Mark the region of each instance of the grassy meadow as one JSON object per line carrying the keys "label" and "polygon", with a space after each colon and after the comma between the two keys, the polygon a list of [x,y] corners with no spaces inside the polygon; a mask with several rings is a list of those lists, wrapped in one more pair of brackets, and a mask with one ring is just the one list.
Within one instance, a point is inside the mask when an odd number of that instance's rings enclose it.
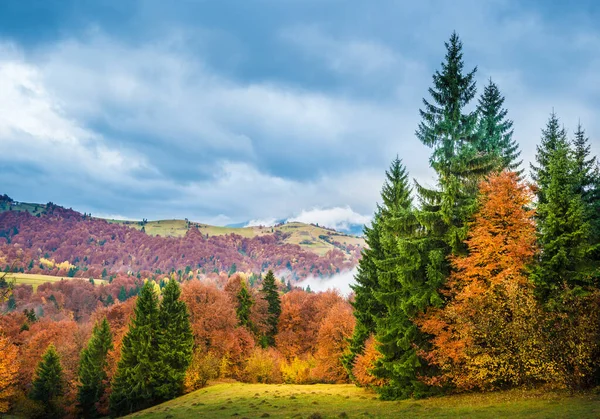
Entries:
{"label": "grassy meadow", "polygon": [[281,385],[226,383],[219,383],[129,416],[137,418],[267,418],[428,418],[572,418],[583,419],[600,417],[600,394],[588,394],[570,395],[566,392],[551,392],[539,390],[520,390],[447,396],[421,400],[389,401],[380,401],[373,392],[350,385]]}
{"label": "grassy meadow", "polygon": [[[38,274],[16,273],[9,273],[6,277],[7,280],[11,280],[14,279],[16,284],[20,284],[31,285],[35,291],[39,285],[49,282],[57,282],[63,280],[82,279],[87,280],[84,278],[80,278],[64,277],[45,275]],[[102,284],[108,282],[100,279],[93,279],[96,285]]]}

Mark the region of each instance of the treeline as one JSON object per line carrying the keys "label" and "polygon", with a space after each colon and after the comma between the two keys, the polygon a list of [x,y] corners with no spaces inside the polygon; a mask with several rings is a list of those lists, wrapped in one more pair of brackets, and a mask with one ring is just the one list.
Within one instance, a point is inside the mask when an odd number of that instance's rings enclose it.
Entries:
{"label": "treeline", "polygon": [[137,281],[138,295],[106,305],[100,301],[89,315],[78,315],[64,302],[77,295],[77,290],[65,298],[50,298],[64,286],[82,290],[93,287],[88,281],[76,280],[44,285],[38,292],[55,308],[39,316],[33,309],[7,311],[0,318],[0,411],[28,417],[91,417],[107,415],[120,416],[161,402],[205,386],[211,380],[226,378],[247,382],[284,383],[348,382],[348,375],[340,361],[355,325],[350,303],[336,292],[313,293],[298,289],[289,289],[269,272],[251,288],[244,274],[234,274],[224,282],[189,280],[180,285],[175,277],[162,281]]}
{"label": "treeline", "polygon": [[411,181],[399,158],[393,161],[384,184],[379,205],[371,226],[365,230],[367,245],[356,276],[354,311],[357,320],[349,352],[344,355],[344,365],[357,384],[375,387],[385,399],[420,397],[446,391],[489,390],[540,384],[580,390],[600,384],[600,170],[581,124],[570,139],[555,113],[551,114],[537,149],[536,161],[531,166],[532,183],[526,182],[518,145],[512,137],[513,129],[498,86],[490,79],[472,112],[468,110],[476,96],[475,69],[465,73],[461,41],[455,33],[446,44],[446,55],[440,70],[433,75],[433,84],[420,112],[421,120],[415,136],[433,150],[429,162],[437,175],[437,186],[432,189]]}
{"label": "treeline", "polygon": [[247,238],[234,234],[206,237],[195,227],[190,228],[184,237],[169,237],[151,236],[132,228],[93,218],[49,203],[44,213],[36,217],[26,212],[7,211],[0,214],[0,270],[81,278],[111,279],[114,275],[130,273],[146,278],[158,278],[162,275],[175,272],[188,278],[195,278],[212,273],[259,272],[287,270],[296,278],[304,278],[308,276],[329,276],[338,272],[352,269],[357,263],[361,248],[353,245],[343,246],[344,250],[334,249],[321,256],[295,245],[284,243],[285,236],[280,233]]}

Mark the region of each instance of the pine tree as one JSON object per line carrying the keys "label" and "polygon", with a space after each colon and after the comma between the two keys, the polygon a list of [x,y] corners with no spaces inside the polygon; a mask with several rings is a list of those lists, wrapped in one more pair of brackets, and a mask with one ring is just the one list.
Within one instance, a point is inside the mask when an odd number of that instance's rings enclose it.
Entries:
{"label": "pine tree", "polygon": [[[594,248],[593,255],[596,265],[600,264],[600,172],[597,160],[595,156],[591,156],[591,147],[589,143],[589,138],[586,136],[580,122],[574,135],[573,144],[575,164],[575,169],[577,178],[576,193],[580,194],[583,200],[585,207],[585,217],[590,225],[590,244]],[[600,273],[596,275],[600,277]]]}
{"label": "pine tree", "polygon": [[501,94],[496,84],[490,79],[481,96],[478,101],[477,112],[479,116],[478,129],[480,137],[480,151],[484,153],[489,153],[497,155],[500,161],[499,169],[507,169],[521,173],[518,169],[523,162],[517,160],[521,154],[518,144],[512,139],[513,131],[513,121],[507,118],[508,111],[503,107],[505,99]]}
{"label": "pine tree", "polygon": [[465,112],[465,108],[474,98],[476,93],[475,78],[476,68],[465,75],[461,42],[455,32],[446,44],[447,52],[441,70],[433,74],[433,87],[428,89],[433,101],[423,100],[424,108],[420,112],[422,120],[415,134],[421,142],[434,149],[429,162],[438,177],[438,189],[429,189],[415,183],[421,207],[417,210],[405,211],[389,234],[399,234],[395,274],[377,297],[385,305],[387,313],[377,323],[379,348],[382,355],[374,371],[376,376],[388,382],[381,390],[383,398],[420,397],[431,390],[419,380],[419,376],[429,376],[437,372],[418,354],[430,346],[429,337],[420,332],[414,321],[427,307],[444,305],[439,292],[450,272],[448,256],[465,254],[468,222],[477,207],[477,186],[480,179],[495,167],[495,155],[480,152],[489,148],[484,139],[480,138],[477,128],[477,112]]}
{"label": "pine tree", "polygon": [[59,356],[54,345],[52,343],[46,350],[36,370],[36,376],[32,384],[32,389],[30,393],[30,399],[41,402],[44,408],[44,415],[49,418],[61,416],[60,399],[64,391],[64,378]]}
{"label": "pine tree", "polygon": [[112,385],[112,392],[110,398],[110,408],[113,414],[120,415],[128,414],[152,405],[156,400],[155,384],[153,377],[153,371],[156,366],[156,361],[159,350],[158,344],[159,322],[158,299],[153,283],[149,281],[144,284],[137,300],[133,319],[130,324],[128,333],[124,336],[121,352],[121,356]]}
{"label": "pine tree", "polygon": [[596,157],[591,155],[591,147],[589,143],[589,139],[586,135],[580,122],[579,124],[573,138],[573,152],[575,163],[575,169],[577,178],[576,193],[580,194],[587,205],[591,204],[591,196],[594,186],[594,171],[596,164]]}
{"label": "pine tree", "polygon": [[559,147],[568,147],[568,142],[565,129],[561,127],[557,116],[553,111],[550,116],[545,129],[542,129],[542,135],[541,144],[536,147],[537,151],[536,158],[537,166],[532,163],[530,164],[531,172],[531,176],[538,186],[537,197],[539,203],[543,203],[546,201],[545,192],[551,179],[548,172],[550,155]]}
{"label": "pine tree", "polygon": [[365,237],[367,244],[360,262],[355,280],[357,284],[352,287],[355,293],[354,312],[357,321],[351,341],[349,351],[343,358],[342,362],[348,373],[352,377],[353,364],[357,356],[363,352],[365,343],[369,336],[376,332],[378,321],[385,316],[387,306],[378,299],[378,294],[397,286],[395,282],[398,259],[398,240],[406,235],[403,229],[402,221],[412,206],[411,192],[407,172],[400,159],[396,157],[392,162],[390,168],[386,172],[386,179],[381,191],[382,203],[378,208],[373,221],[371,227],[365,227]]}
{"label": "pine tree", "polygon": [[179,285],[175,279],[171,278],[164,288],[159,313],[159,335],[158,346],[159,350],[158,355],[159,361],[155,368],[156,395],[163,400],[169,400],[182,394],[185,375],[187,369],[192,359],[193,339],[188,309],[186,303],[180,300],[181,290]]}
{"label": "pine tree", "polygon": [[273,272],[269,270],[262,283],[262,287],[261,291],[268,304],[268,317],[267,321],[269,329],[266,336],[268,345],[273,346],[275,343],[275,337],[278,331],[278,323],[281,312],[281,302],[277,286]]}
{"label": "pine tree", "polygon": [[90,339],[87,346],[81,353],[78,375],[79,375],[78,400],[78,404],[83,417],[94,417],[98,416],[96,405],[103,395],[105,390],[107,359],[108,350],[113,349],[112,336],[108,322],[105,317],[101,323],[95,325]]}
{"label": "pine tree", "polygon": [[124,286],[122,285],[120,288],[119,292],[118,297],[117,297],[120,302],[123,302],[127,300],[128,296],[127,297],[127,292]]}
{"label": "pine tree", "polygon": [[252,328],[252,325],[250,319],[250,314],[253,303],[252,297],[246,285],[245,281],[242,281],[240,290],[237,295],[237,303],[236,312],[238,320],[240,325],[245,327]]}
{"label": "pine tree", "polygon": [[533,279],[537,290],[543,301],[554,300],[560,293],[564,286],[571,288],[589,285],[590,279],[589,254],[590,256],[589,234],[590,226],[586,219],[585,206],[582,196],[578,191],[580,179],[576,170],[576,162],[569,144],[564,137],[559,137],[558,141],[554,142],[546,154],[538,153],[539,166],[537,171],[538,187],[537,221],[538,231],[538,240],[541,250],[539,260],[533,275]]}
{"label": "pine tree", "polygon": [[376,261],[384,259],[380,238],[380,225],[381,211],[378,207],[370,227],[366,225],[363,230],[365,245],[362,251],[362,256],[358,263],[357,272],[354,278],[355,282],[351,287],[355,295],[352,305],[354,309],[354,315],[356,319],[356,323],[350,343],[349,350],[342,358],[342,362],[350,378],[354,380],[353,369],[356,357],[363,353],[367,339],[376,332],[376,320],[384,315],[384,307],[375,298],[373,294],[378,288],[378,274]]}

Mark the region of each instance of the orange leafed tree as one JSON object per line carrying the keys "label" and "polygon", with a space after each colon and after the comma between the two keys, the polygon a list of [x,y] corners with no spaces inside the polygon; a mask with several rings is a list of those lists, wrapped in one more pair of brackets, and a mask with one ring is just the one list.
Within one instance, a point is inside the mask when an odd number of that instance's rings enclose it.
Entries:
{"label": "orange leafed tree", "polygon": [[317,341],[317,349],[316,356],[317,364],[313,374],[319,381],[332,382],[347,382],[349,377],[341,361],[342,356],[347,349],[350,343],[349,339],[352,335],[355,324],[355,318],[352,311],[352,306],[345,300],[334,305],[322,322],[318,332]]}
{"label": "orange leafed tree", "polygon": [[450,383],[463,390],[476,388],[489,389],[519,385],[543,380],[552,374],[551,364],[546,361],[541,324],[541,311],[533,297],[532,286],[527,277],[527,267],[532,261],[536,250],[535,243],[536,237],[532,210],[528,208],[531,203],[531,192],[527,186],[519,181],[517,174],[506,171],[493,176],[480,184],[480,206],[470,227],[469,237],[466,241],[469,251],[468,257],[451,257],[453,271],[447,285],[448,304],[442,309],[430,310],[420,321],[420,328],[433,336],[433,349],[424,355],[429,361],[441,368],[442,376],[427,380],[431,384]]}
{"label": "orange leafed tree", "polygon": [[0,332],[0,413],[5,413],[9,410],[11,399],[15,396],[17,388],[18,380],[19,363],[18,360],[18,348],[10,342],[9,338],[5,336]]}
{"label": "orange leafed tree", "polygon": [[376,387],[384,385],[385,381],[374,376],[371,372],[374,367],[376,362],[381,355],[377,350],[377,343],[374,336],[372,334],[365,342],[365,347],[363,353],[362,353],[356,357],[352,371],[357,384],[364,387]]}

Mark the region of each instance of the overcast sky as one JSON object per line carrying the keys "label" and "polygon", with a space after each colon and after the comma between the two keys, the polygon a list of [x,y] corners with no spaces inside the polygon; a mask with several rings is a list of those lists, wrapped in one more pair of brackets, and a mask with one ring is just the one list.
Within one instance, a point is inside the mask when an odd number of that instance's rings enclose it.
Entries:
{"label": "overcast sky", "polygon": [[25,202],[53,202],[96,215],[138,219],[181,218],[216,224],[291,218],[334,224],[345,221],[361,223],[371,218],[386,168],[397,153],[414,178],[431,185],[435,181],[427,165],[429,151],[413,135],[419,121],[418,110],[445,53],[444,43],[455,29],[463,40],[466,69],[476,66],[479,92],[490,77],[501,87],[526,163],[533,158],[540,133],[553,107],[570,134],[580,119],[598,155],[600,151],[600,9],[598,1],[412,1],[272,0],[158,1],[3,0],[0,4],[0,192]]}

